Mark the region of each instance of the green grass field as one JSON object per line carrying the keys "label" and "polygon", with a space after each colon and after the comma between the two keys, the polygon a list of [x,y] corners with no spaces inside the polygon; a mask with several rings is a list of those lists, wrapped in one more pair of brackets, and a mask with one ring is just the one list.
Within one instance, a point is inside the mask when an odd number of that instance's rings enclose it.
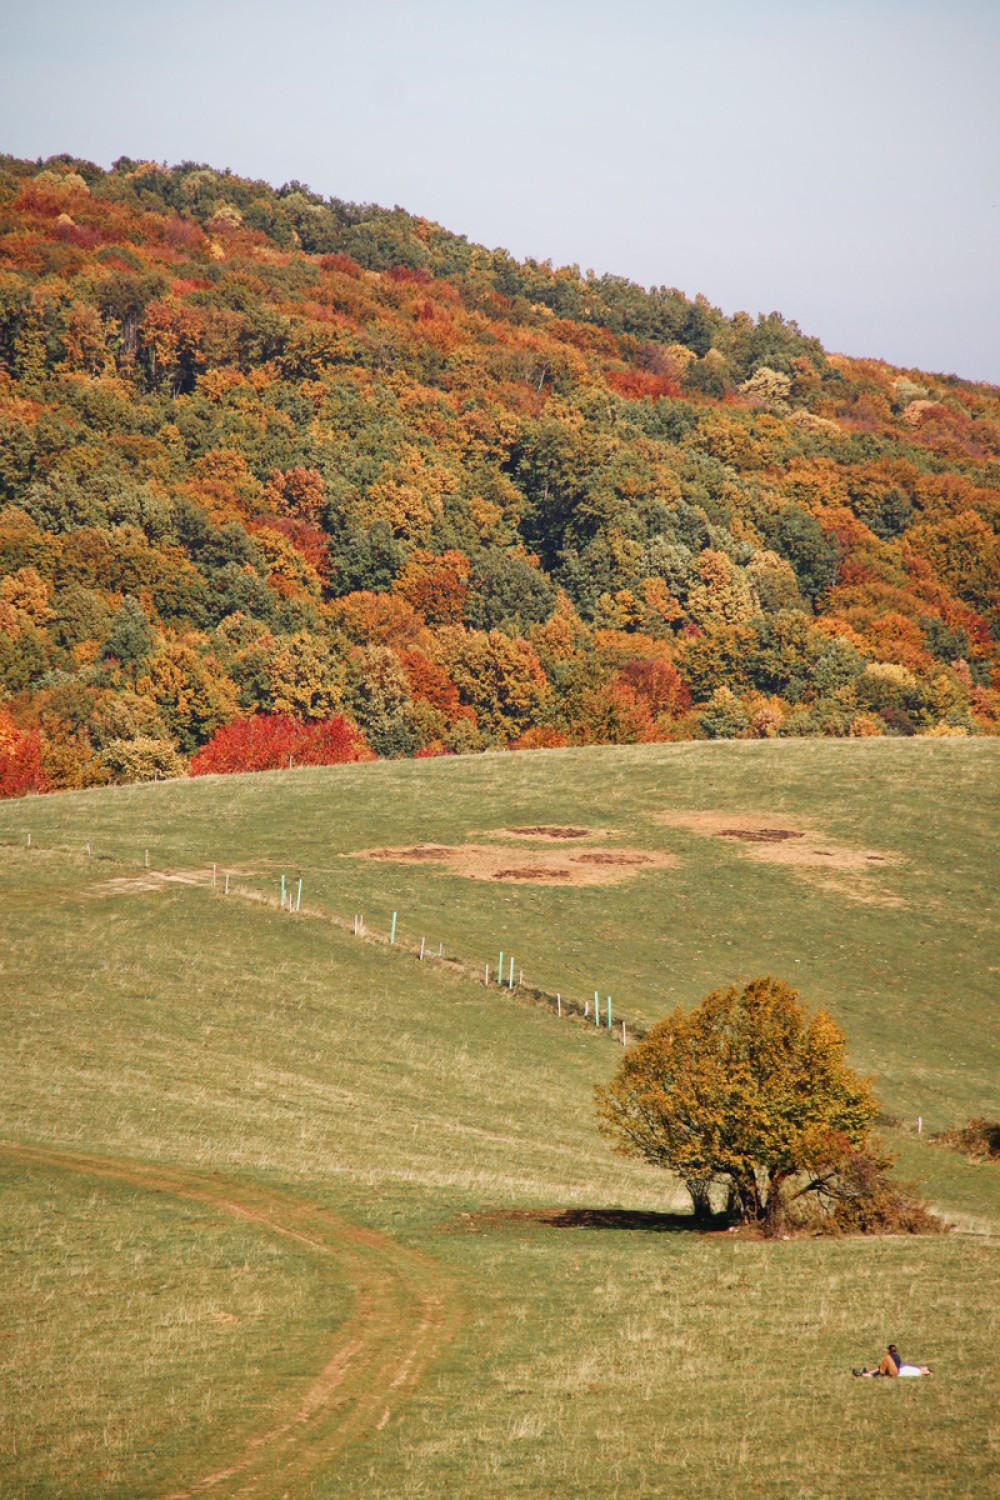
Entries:
{"label": "green grass field", "polygon": [[[0,805],[2,1288],[0,1292],[0,1496],[226,1495],[364,1497],[831,1497],[902,1484],[912,1498],[996,1495],[1000,1428],[992,1375],[1000,1321],[1000,1167],[972,1165],[927,1141],[930,1131],[997,1110],[1000,953],[995,910],[1000,748],[984,740],[684,744],[450,759],[175,782]],[[760,1243],[692,1232],[641,1213],[686,1211],[685,1190],[659,1171],[615,1158],[595,1130],[591,1087],[614,1069],[621,1046],[574,1013],[595,990],[633,1027],[720,984],[764,972],[790,979],[844,1024],[855,1064],[875,1075],[901,1168],[957,1227],[947,1238]],[[498,830],[538,823],[612,831],[578,845],[670,854],[675,862],[608,886],[525,885],[360,857],[370,847],[488,842]],[[876,851],[882,859],[824,868],[760,858],[758,847],[663,820],[673,813],[778,820],[823,852]],[[848,1374],[890,1339],[937,1370],[934,1380],[875,1386]],[[501,947],[525,978],[520,995],[482,984]],[[304,892],[297,917],[278,908],[281,875]],[[570,1014],[557,1018],[547,997],[559,991]],[[351,935],[362,911],[371,940]],[[550,1208],[593,1211],[560,1221]],[[397,946],[382,942],[397,911]]]}

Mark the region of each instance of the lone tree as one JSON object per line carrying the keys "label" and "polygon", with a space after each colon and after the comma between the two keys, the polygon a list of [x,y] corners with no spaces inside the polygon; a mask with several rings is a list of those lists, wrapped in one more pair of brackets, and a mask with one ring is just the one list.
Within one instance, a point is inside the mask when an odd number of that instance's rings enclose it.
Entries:
{"label": "lone tree", "polygon": [[595,1088],[600,1127],[621,1154],[643,1158],[674,1172],[686,1180],[698,1219],[710,1213],[709,1189],[714,1181],[728,1183],[730,1213],[741,1219],[762,1221],[768,1234],[780,1233],[784,1220],[783,1185],[805,1173],[804,1191],[830,1181],[866,1144],[879,1106],[868,1085],[844,1061],[846,1038],[827,1012],[810,1012],[792,987],[766,975],[745,986],[713,991],[690,1013],[678,1008],[626,1053],[611,1083]]}

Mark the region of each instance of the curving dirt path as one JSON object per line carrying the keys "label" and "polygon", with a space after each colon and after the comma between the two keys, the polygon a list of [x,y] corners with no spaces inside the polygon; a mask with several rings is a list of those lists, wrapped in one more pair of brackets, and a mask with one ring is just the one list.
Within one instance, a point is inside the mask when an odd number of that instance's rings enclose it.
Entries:
{"label": "curving dirt path", "polygon": [[348,1444],[384,1429],[397,1406],[416,1385],[428,1364],[456,1331],[462,1315],[451,1276],[440,1264],[380,1233],[346,1222],[308,1203],[243,1182],[139,1163],[0,1142],[0,1157],[108,1179],[197,1201],[258,1224],[265,1232],[290,1238],[331,1262],[331,1270],[355,1292],[352,1314],[338,1330],[329,1358],[277,1423],[248,1437],[241,1450],[179,1488],[163,1491],[162,1500],[180,1500],[206,1493],[223,1496],[294,1497],[298,1486]]}

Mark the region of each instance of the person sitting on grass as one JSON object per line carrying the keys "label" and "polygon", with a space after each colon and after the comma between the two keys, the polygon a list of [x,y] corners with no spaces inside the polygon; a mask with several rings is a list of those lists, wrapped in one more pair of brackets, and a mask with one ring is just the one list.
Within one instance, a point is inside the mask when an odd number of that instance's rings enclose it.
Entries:
{"label": "person sitting on grass", "polygon": [[931,1369],[924,1365],[907,1364],[903,1362],[895,1344],[890,1344],[878,1367],[860,1370],[854,1368],[851,1373],[856,1377],[916,1377],[932,1374]]}

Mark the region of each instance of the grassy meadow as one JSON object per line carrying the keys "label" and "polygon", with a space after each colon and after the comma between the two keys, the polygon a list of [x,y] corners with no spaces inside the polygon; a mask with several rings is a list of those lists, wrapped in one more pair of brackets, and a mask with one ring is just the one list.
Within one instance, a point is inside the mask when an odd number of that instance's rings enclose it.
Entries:
{"label": "grassy meadow", "polygon": [[[929,1132],[997,1108],[1000,953],[995,910],[999,750],[987,740],[659,745],[393,763],[158,784],[0,804],[0,1175],[3,1185],[0,1369],[0,1496],[175,1495],[205,1493],[410,1500],[418,1496],[832,1497],[893,1483],[915,1498],[995,1494],[1000,1428],[990,1374],[1000,1329],[1000,1167],[974,1166],[928,1142]],[[662,1172],[615,1158],[595,1131],[591,1090],[621,1056],[609,1034],[533,995],[559,993],[573,1011],[596,990],[636,1027],[720,984],[764,972],[790,979],[846,1026],[854,1063],[874,1075],[901,1168],[958,1227],[942,1239],[756,1243],[678,1228],[687,1194]],[[579,847],[638,850],[674,858],[613,885],[577,886],[469,879],[439,866],[365,859],[360,850],[490,842],[503,828],[570,824],[594,832]],[[823,871],[668,818],[715,813],[803,828],[818,850],[875,853]],[[936,1369],[934,1380],[874,1386],[848,1374],[890,1340]],[[520,997],[481,982],[501,947],[525,976]],[[278,908],[281,875],[304,895],[297,917]],[[531,858],[526,841],[509,840],[515,864]],[[359,911],[374,941],[351,935]],[[382,942],[397,911],[397,947]]]}

